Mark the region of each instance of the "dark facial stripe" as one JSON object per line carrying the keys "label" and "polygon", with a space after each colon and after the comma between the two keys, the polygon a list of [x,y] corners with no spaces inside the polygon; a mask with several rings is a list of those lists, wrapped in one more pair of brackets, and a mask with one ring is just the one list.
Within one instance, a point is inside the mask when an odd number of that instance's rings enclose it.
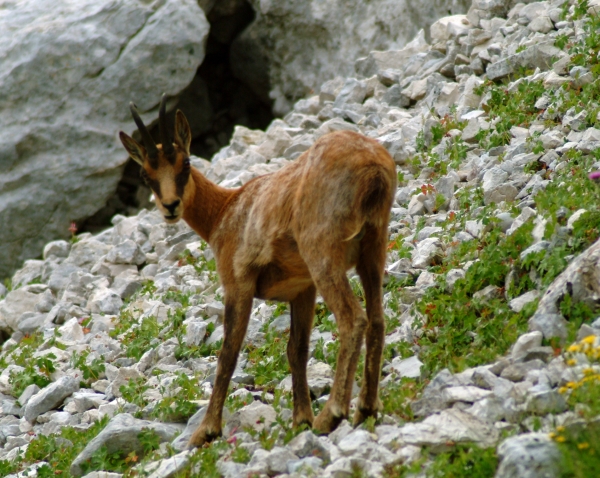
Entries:
{"label": "dark facial stripe", "polygon": [[160,184],[159,181],[150,178],[146,178],[146,182],[151,189],[158,198],[161,198]]}
{"label": "dark facial stripe", "polygon": [[176,193],[178,197],[182,198],[183,196],[184,190],[189,178],[190,174],[190,173],[189,169],[184,169],[178,174],[177,175],[175,180],[176,184]]}

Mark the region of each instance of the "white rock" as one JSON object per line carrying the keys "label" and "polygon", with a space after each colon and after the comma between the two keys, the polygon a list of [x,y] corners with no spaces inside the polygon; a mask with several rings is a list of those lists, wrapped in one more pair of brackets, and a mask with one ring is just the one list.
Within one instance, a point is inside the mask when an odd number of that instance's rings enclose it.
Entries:
{"label": "white rock", "polygon": [[448,272],[446,276],[446,285],[449,291],[452,291],[457,280],[464,279],[466,272],[462,269],[453,269],[449,271]]}
{"label": "white rock", "polygon": [[328,392],[333,384],[334,373],[332,368],[329,364],[322,362],[316,362],[307,366],[307,380],[309,389],[314,396],[319,397]]}
{"label": "white rock", "polygon": [[395,357],[389,365],[384,369],[388,372],[395,372],[398,376],[398,378],[406,377],[409,378],[421,378],[421,369],[423,364],[416,355],[403,360],[401,357]]}
{"label": "white rock", "polygon": [[534,217],[536,217],[536,212],[532,209],[528,207],[524,207],[521,213],[515,220],[511,226],[505,234],[509,235],[513,234],[518,228],[524,224],[529,220]]}
{"label": "white rock", "polygon": [[536,300],[540,296],[539,292],[535,290],[531,290],[520,296],[513,299],[509,302],[509,307],[514,311],[518,313],[528,304]]}
{"label": "white rock", "polygon": [[146,260],[146,256],[137,243],[130,239],[126,239],[126,240],[115,246],[107,253],[106,260],[115,264],[129,264],[142,265]]}
{"label": "white rock", "polygon": [[114,290],[107,288],[99,288],[90,297],[88,301],[87,306],[91,312],[112,315],[118,315],[123,302],[119,294],[117,294]]}
{"label": "white rock", "polygon": [[466,34],[471,27],[472,27],[468,20],[466,15],[453,15],[451,16],[443,17],[433,23],[430,28],[430,32],[432,43],[444,43],[451,37],[457,37]]}
{"label": "white rock", "polygon": [[185,469],[189,462],[192,451],[186,450],[171,457],[160,460],[157,467],[148,475],[148,478],[164,478],[173,476],[184,469]]}
{"label": "white rock", "polygon": [[24,410],[24,417],[32,424],[39,415],[53,409],[62,403],[64,399],[72,394],[79,389],[79,380],[67,375],[62,377],[41,390],[30,398]]}
{"label": "white rock", "polygon": [[495,428],[458,409],[449,409],[437,414],[431,415],[422,422],[405,424],[401,429],[400,439],[407,444],[422,446],[431,446],[442,445],[449,441],[457,443],[471,441],[484,446],[490,446],[495,444],[499,435]]}
{"label": "white rock", "polygon": [[242,429],[245,427],[249,427],[259,432],[266,428],[269,429],[272,423],[276,421],[276,410],[270,405],[263,404],[259,401],[255,401],[250,404],[240,409],[233,413],[227,422],[227,427],[229,430],[238,429]]}
{"label": "white rock", "polygon": [[436,279],[438,275],[427,271],[423,271],[419,276],[415,283],[415,287],[425,289],[436,285]]}
{"label": "white rock", "polygon": [[288,463],[296,461],[299,458],[286,447],[275,446],[264,459],[266,461],[268,472],[271,475],[286,473],[288,468]]}
{"label": "white rock", "polygon": [[69,320],[59,328],[59,331],[63,340],[75,342],[79,342],[83,341],[84,337],[84,333],[82,328],[77,318],[73,318]]}
{"label": "white rock", "polygon": [[111,380],[107,369],[107,377],[111,382],[106,392],[107,397],[121,397],[122,395],[120,388],[124,385],[128,385],[130,380],[134,381],[142,379],[145,379],[144,375],[139,372],[139,371],[132,367],[119,367],[116,374]]}
{"label": "white rock", "polygon": [[[156,3],[103,0],[54,1],[50,15],[47,3],[37,0],[25,0],[14,4],[4,4],[0,21],[0,49],[3,53],[3,72],[0,76],[0,96],[6,100],[0,120],[0,144],[4,144],[3,155],[3,179],[15,187],[1,187],[0,214],[5,220],[0,236],[0,276],[5,276],[25,258],[39,255],[47,240],[69,236],[69,223],[89,217],[105,205],[122,176],[122,168],[127,158],[114,133],[120,129],[131,133],[134,128],[126,106],[134,98],[141,112],[149,111],[159,103],[161,91],[174,97],[190,84],[204,56],[204,46],[210,26],[195,0],[170,0]],[[155,65],[165,63],[167,57],[173,73],[165,76]],[[156,117],[155,113],[144,118],[148,123]]]}
{"label": "white rock", "polygon": [[412,266],[416,268],[426,268],[438,260],[443,254],[442,244],[439,238],[427,238],[419,243],[412,253]]}
{"label": "white rock", "polygon": [[586,209],[579,209],[570,216],[567,222],[567,226],[566,226],[571,232],[574,228],[574,225],[582,216],[588,212]]}
{"label": "white rock", "polygon": [[465,222],[465,231],[475,238],[476,238],[480,237],[485,227],[482,221],[480,219],[479,221],[473,220],[469,220]]}
{"label": "white rock", "polygon": [[8,292],[4,300],[0,301],[0,329],[8,329],[12,331],[18,330],[18,326],[19,320],[22,314],[29,311],[33,311],[36,304],[40,298],[39,292],[39,286],[27,286]]}
{"label": "white rock", "polygon": [[487,397],[493,393],[491,391],[472,386],[454,386],[443,389],[443,396],[445,400],[450,403],[459,402],[463,402],[472,403]]}
{"label": "white rock", "polygon": [[562,457],[557,445],[550,439],[547,433],[529,433],[508,438],[502,442],[498,448],[498,454],[500,458],[500,463],[496,474],[496,478],[507,478],[517,476],[521,478],[537,478],[542,476],[546,476],[550,477],[557,476],[557,470],[560,470],[560,465]]}
{"label": "white rock", "polygon": [[140,433],[145,429],[154,431],[160,442],[170,441],[181,432],[183,425],[179,424],[168,424],[136,419],[131,414],[123,413],[112,418],[108,424],[94,439],[90,441],[74,460],[71,465],[70,470],[71,475],[78,477],[83,475],[82,464],[89,460],[98,450],[104,446],[111,453],[119,452],[127,455],[130,451],[142,452],[143,448],[139,438]]}
{"label": "white rock", "polygon": [[528,27],[533,32],[547,33],[554,29],[554,25],[548,16],[543,15],[534,18],[529,24]]}
{"label": "white rock", "polygon": [[406,96],[412,100],[412,101],[416,101],[422,98],[426,95],[427,91],[427,79],[426,78],[419,80],[413,81],[409,86],[402,90],[402,94]]}
{"label": "white rock", "polygon": [[203,342],[205,338],[208,324],[204,321],[200,320],[193,320],[186,323],[186,332],[185,341],[186,345],[191,346],[196,346]]}

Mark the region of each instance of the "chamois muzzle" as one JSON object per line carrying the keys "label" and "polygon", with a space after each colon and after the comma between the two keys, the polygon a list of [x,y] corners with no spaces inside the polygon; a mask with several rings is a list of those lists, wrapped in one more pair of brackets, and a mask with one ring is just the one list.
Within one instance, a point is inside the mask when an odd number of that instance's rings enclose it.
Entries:
{"label": "chamois muzzle", "polygon": [[178,205],[182,202],[178,199],[173,202],[169,204],[162,203],[166,210],[167,209],[170,213],[170,217],[173,218],[177,216],[176,213],[176,209]]}

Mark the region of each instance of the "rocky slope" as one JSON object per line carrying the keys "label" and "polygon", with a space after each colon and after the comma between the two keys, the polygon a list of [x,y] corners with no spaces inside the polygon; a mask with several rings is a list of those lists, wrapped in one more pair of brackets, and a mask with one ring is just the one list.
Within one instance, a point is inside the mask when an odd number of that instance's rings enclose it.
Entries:
{"label": "rocky slope", "polygon": [[[134,217],[114,216],[113,227],[98,235],[84,234],[45,245],[43,259],[27,261],[15,275],[0,305],[0,327],[8,338],[2,346],[0,384],[0,474],[15,476],[119,476],[135,472],[144,476],[467,476],[559,476],[561,469],[578,477],[594,469],[598,447],[600,322],[597,318],[600,269],[598,193],[588,175],[600,167],[598,80],[598,20],[588,2],[553,1],[514,5],[510,2],[475,0],[468,14],[439,19],[431,28],[431,45],[420,34],[402,50],[376,51],[356,62],[356,75],[325,82],[317,95],[299,101],[285,118],[273,122],[265,132],[237,127],[230,144],[209,162],[195,158],[194,165],[221,186],[235,187],[293,161],[321,135],[340,129],[357,130],[384,143],[397,162],[399,185],[392,213],[385,291],[387,331],[382,382],[382,419],[354,429],[345,421],[327,438],[291,429],[291,398],[285,346],[290,317],[285,305],[256,300],[227,405],[225,436],[207,448],[185,451],[186,438],[202,417],[211,391],[222,332],[223,302],[211,250],[183,223],[167,226],[156,212],[144,210]],[[308,377],[316,411],[325,401],[331,382],[337,348],[335,319],[320,302],[312,337]],[[351,272],[351,281],[360,295],[360,284]]]}
{"label": "rocky slope", "polygon": [[428,0],[429,9],[420,9],[421,1],[373,0],[369,2],[328,0],[316,2],[228,0],[55,1],[49,7],[47,0],[21,0],[0,3],[0,174],[0,221],[4,226],[0,231],[0,279],[4,280],[16,271],[24,260],[39,257],[45,242],[68,238],[69,224],[73,221],[82,229],[96,232],[108,226],[111,215],[139,210],[146,205],[147,190],[139,179],[137,165],[124,155],[116,134],[119,129],[132,133],[127,104],[134,100],[153,134],[161,91],[169,95],[168,114],[182,108],[188,118],[194,139],[191,151],[208,158],[228,142],[235,123],[262,129],[273,119],[272,106],[281,114],[288,113],[294,101],[336,74],[351,74],[354,60],[372,50],[404,46],[418,31],[449,11],[463,12],[467,10],[466,0]]}

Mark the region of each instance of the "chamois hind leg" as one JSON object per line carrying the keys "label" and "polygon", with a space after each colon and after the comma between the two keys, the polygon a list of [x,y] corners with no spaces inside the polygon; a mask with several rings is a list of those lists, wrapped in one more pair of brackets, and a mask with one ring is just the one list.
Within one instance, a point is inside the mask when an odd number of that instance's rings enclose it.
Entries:
{"label": "chamois hind leg", "polygon": [[291,310],[291,325],[290,336],[287,347],[287,354],[292,374],[293,392],[293,425],[298,426],[304,423],[312,426],[314,418],[311,405],[310,393],[307,382],[306,370],[309,351],[310,336],[313,322],[316,291],[314,286],[310,286],[290,302]]}
{"label": "chamois hind leg", "polygon": [[370,416],[376,417],[380,404],[378,394],[379,387],[381,362],[385,336],[385,325],[382,300],[382,281],[385,264],[387,231],[370,225],[360,243],[359,256],[356,269],[364,288],[368,323],[366,333],[366,357],[363,381],[354,418],[354,426],[358,425]]}
{"label": "chamois hind leg", "polygon": [[231,377],[234,371],[242,344],[246,334],[253,298],[253,292],[237,289],[226,294],[225,301],[224,332],[224,338],[218,360],[214,387],[205,416],[202,422],[190,438],[189,445],[199,447],[222,434],[222,411]]}
{"label": "chamois hind leg", "polygon": [[328,433],[335,429],[342,420],[348,416],[353,383],[367,320],[366,315],[354,295],[346,275],[346,250],[338,244],[329,245],[320,243],[318,247],[313,247],[306,253],[301,252],[309,268],[312,278],[325,301],[336,317],[338,327],[340,346],[338,356],[334,381],[329,398],[323,409],[315,419],[312,426],[319,433]]}

